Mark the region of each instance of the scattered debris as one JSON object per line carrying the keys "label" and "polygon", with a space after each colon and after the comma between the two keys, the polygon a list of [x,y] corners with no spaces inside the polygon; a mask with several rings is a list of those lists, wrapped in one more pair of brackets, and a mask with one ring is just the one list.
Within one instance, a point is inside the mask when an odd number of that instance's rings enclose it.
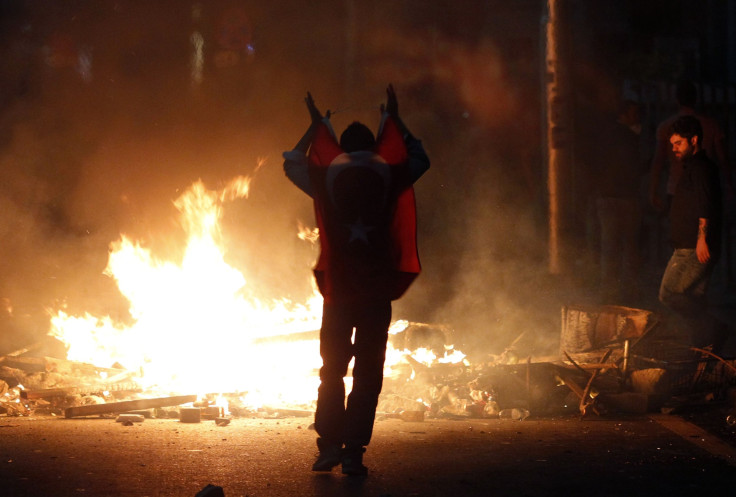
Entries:
{"label": "scattered debris", "polygon": [[[194,402],[198,399],[196,395],[191,395],[187,396],[178,396],[148,399],[142,399],[91,405],[72,407],[65,410],[65,417],[68,418],[83,416],[125,412],[140,409],[179,405]],[[195,409],[199,414],[199,408]]]}
{"label": "scattered debris", "polygon": [[117,417],[116,422],[122,423],[128,427],[134,423],[142,423],[145,419],[142,415],[134,414],[121,414]]}
{"label": "scattered debris", "polygon": [[506,409],[502,410],[497,414],[500,419],[507,419],[523,421],[529,417],[530,413],[527,409],[519,408],[514,408],[510,409]]}
{"label": "scattered debris", "polygon": [[201,407],[183,407],[179,409],[179,418],[180,422],[185,423],[199,423],[201,420]]}
{"label": "scattered debris", "polygon": [[[705,398],[720,400],[736,382],[736,363],[713,354],[708,348],[694,348],[682,343],[668,333],[667,327],[651,311],[615,306],[564,306],[562,312],[559,355],[539,357],[525,356],[519,348],[523,332],[498,354],[487,354],[485,361],[427,361],[411,351],[423,349],[440,358],[452,351],[453,331],[444,326],[410,323],[404,330],[390,336],[394,349],[407,351],[385,379],[377,410],[379,419],[394,418],[412,422],[433,418],[503,418],[523,420],[530,416],[576,410],[582,417],[591,413],[601,416],[609,412],[643,413],[658,410],[671,412],[681,406],[700,402]],[[213,419],[218,427],[228,425],[232,417],[260,417],[265,419],[314,416],[314,405],[264,406],[257,408],[245,404],[242,392],[199,397],[192,395],[142,399],[141,373],[127,370],[122,366],[104,367],[62,359],[27,355],[39,347],[29,346],[0,357],[0,413],[9,416],[27,416],[33,413],[58,415],[63,412],[66,418],[119,413],[117,420],[124,424],[148,417],[178,419],[189,424]],[[216,396],[227,403],[224,409]]]}
{"label": "scattered debris", "polygon": [[226,426],[230,424],[231,420],[230,418],[220,417],[216,418],[215,419],[215,424],[218,426]]}
{"label": "scattered debris", "polygon": [[399,419],[409,422],[420,422],[424,421],[425,411],[421,410],[417,411],[402,411],[399,415]]}
{"label": "scattered debris", "polygon": [[[214,405],[208,405],[202,406],[201,413],[201,418],[207,420],[211,420],[223,417],[224,415],[224,411],[223,407]],[[199,406],[196,402],[194,406]]]}
{"label": "scattered debris", "polygon": [[210,484],[208,484],[194,496],[196,497],[225,497],[224,491],[222,487]]}

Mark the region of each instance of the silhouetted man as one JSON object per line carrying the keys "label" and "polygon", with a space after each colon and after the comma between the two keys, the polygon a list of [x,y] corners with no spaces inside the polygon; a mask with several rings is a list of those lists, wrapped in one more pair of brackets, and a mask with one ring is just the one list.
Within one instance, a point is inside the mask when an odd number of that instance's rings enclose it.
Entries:
{"label": "silhouetted man", "polygon": [[[319,456],[312,467],[313,471],[329,471],[340,463],[345,475],[366,475],[368,470],[362,463],[362,456],[371,438],[378,398],[382,388],[385,354],[391,317],[391,302],[402,295],[420,271],[416,242],[416,217],[413,184],[429,167],[429,160],[420,141],[414,138],[399,117],[397,100],[393,88],[389,85],[378,138],[362,123],[354,122],[343,131],[338,144],[329,121],[329,111],[324,119],[309,93],[305,99],[312,121],[308,130],[293,150],[284,153],[284,170],[291,181],[313,198],[316,220],[319,229],[321,252],[313,273],[324,299],[322,325],[320,333],[320,353],[323,361],[315,418]],[[344,378],[353,357],[353,386],[346,403]]]}

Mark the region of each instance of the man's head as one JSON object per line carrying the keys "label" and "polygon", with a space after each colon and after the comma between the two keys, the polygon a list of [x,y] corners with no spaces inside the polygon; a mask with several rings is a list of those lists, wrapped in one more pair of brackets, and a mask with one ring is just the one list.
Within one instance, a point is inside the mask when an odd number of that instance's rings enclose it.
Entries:
{"label": "man's head", "polygon": [[342,150],[348,153],[359,151],[370,151],[375,147],[376,143],[375,137],[369,128],[363,124],[357,121],[355,121],[347,127],[341,135],[339,143]]}
{"label": "man's head", "polygon": [[692,156],[700,150],[702,139],[702,126],[699,120],[693,116],[685,115],[676,119],[671,128],[670,141],[672,145],[672,149],[677,159],[681,160]]}

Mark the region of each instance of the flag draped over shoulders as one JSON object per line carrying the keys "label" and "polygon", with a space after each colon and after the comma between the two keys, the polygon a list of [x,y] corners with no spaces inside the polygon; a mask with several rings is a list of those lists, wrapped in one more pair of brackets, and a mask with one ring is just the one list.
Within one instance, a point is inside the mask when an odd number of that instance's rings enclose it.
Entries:
{"label": "flag draped over shoulders", "polygon": [[308,155],[308,171],[314,193],[315,215],[320,234],[320,254],[314,269],[317,284],[326,301],[373,297],[397,299],[406,291],[421,270],[416,241],[416,208],[414,190],[408,178],[408,152],[403,138],[395,122],[388,116],[382,124],[373,150],[348,154],[342,150],[330,128],[324,121],[317,127]]}

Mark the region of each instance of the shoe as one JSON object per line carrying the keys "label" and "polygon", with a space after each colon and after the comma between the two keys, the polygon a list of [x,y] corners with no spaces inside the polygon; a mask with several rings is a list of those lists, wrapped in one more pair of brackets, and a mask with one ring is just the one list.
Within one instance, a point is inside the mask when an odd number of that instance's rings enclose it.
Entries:
{"label": "shoe", "polygon": [[367,450],[363,447],[346,447],[342,452],[342,473],[346,475],[355,476],[363,476],[367,475],[368,471],[367,467],[362,464],[363,453]]}
{"label": "shoe", "polygon": [[320,472],[331,471],[336,466],[341,463],[341,446],[336,444],[331,444],[326,442],[321,438],[316,441],[319,448],[319,454],[312,467],[312,471]]}

